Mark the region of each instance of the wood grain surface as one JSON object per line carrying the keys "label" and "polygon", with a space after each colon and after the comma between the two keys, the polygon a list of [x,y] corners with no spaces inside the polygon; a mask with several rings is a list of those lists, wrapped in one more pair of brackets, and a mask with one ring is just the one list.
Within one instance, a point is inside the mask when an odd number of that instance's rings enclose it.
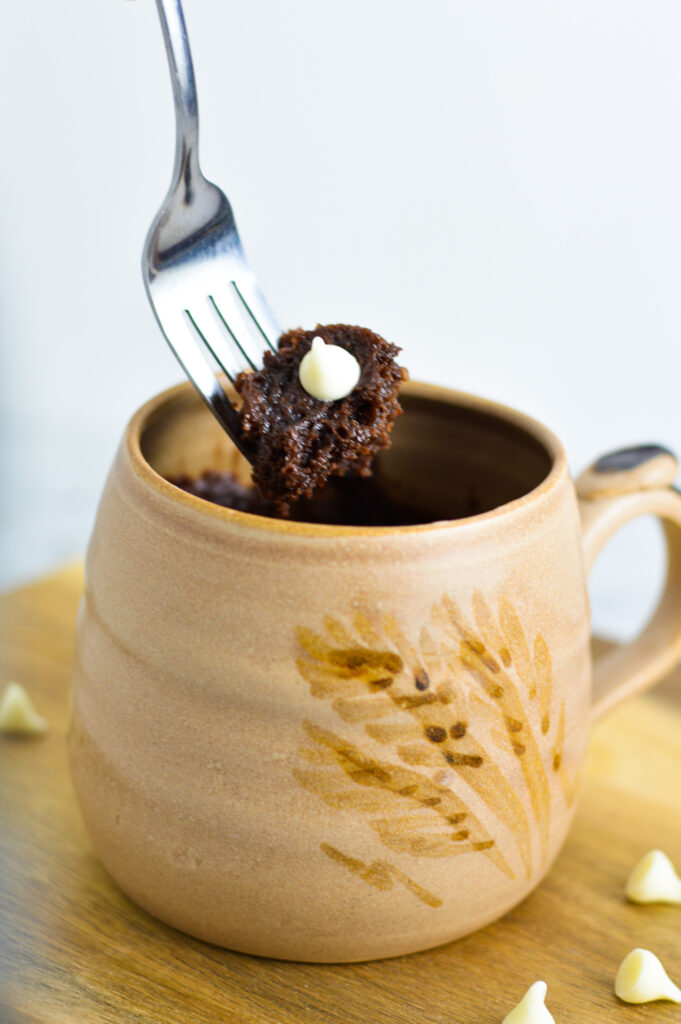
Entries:
{"label": "wood grain surface", "polygon": [[219,1022],[298,1024],[415,1024],[437,1022],[496,1024],[538,977],[549,983],[548,1004],[557,1022],[678,1022],[681,1010],[668,1002],[639,1007],[622,1005],[613,994],[614,975],[621,958],[636,945],[655,950],[676,982],[681,984],[681,907],[628,905],[623,896],[623,884],[630,867],[648,848],[659,846],[681,865],[681,671],[650,696],[636,699],[612,712],[594,731],[582,781],[579,812],[570,839],[546,881],[528,899],[499,922],[461,941],[424,953],[383,962],[334,966],[273,962],[232,953],[189,938],[155,921],[121,894],[93,856],[68,778],[65,738],[69,716],[68,692],[75,618],[82,581],[80,568],[74,567],[0,599],[0,685],[12,679],[24,684],[52,726],[46,737],[36,740],[0,739],[0,1024],[120,1024],[215,1024]]}

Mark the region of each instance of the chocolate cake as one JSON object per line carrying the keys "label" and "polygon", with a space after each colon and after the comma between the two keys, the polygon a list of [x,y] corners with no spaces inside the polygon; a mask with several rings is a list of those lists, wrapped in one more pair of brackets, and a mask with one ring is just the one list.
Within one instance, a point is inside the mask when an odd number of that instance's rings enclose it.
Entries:
{"label": "chocolate cake", "polygon": [[249,513],[267,516],[276,516],[276,511],[272,503],[261,497],[253,486],[244,485],[231,472],[207,470],[199,476],[182,475],[169,478],[169,482],[190,494],[218,505]]}
{"label": "chocolate cake", "polygon": [[[318,327],[310,331],[295,329],[281,336],[276,353],[266,352],[262,370],[240,374],[235,383],[241,398],[240,420],[244,436],[254,447],[253,479],[262,497],[273,505],[280,514],[287,516],[295,502],[309,497],[331,477],[351,474],[363,477],[371,475],[371,464],[376,452],[388,446],[393,419],[401,413],[397,391],[408,373],[394,361],[400,349],[366,328],[338,324]],[[317,336],[350,352],[359,362],[361,369],[359,381],[349,395],[335,401],[322,401],[309,395],[299,382],[299,363]]]}
{"label": "chocolate cake", "polygon": [[[312,499],[304,499],[290,506],[287,517],[298,522],[356,526],[400,526],[428,522],[438,518],[437,513],[417,506],[403,497],[389,496],[381,481],[380,473],[368,479],[351,476],[333,479],[323,488],[316,491]],[[272,518],[282,518],[273,503],[263,498],[254,487],[242,484],[229,472],[207,471],[197,477],[184,476],[172,477],[168,481],[189,493],[217,505]]]}

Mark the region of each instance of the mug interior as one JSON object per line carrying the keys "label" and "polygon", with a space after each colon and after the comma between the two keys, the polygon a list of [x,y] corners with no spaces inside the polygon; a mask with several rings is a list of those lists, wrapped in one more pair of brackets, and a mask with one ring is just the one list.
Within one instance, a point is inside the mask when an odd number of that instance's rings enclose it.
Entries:
{"label": "mug interior", "polygon": [[[555,466],[559,445],[550,433],[530,419],[489,402],[409,382],[399,396],[404,412],[394,423],[391,447],[378,455],[375,464],[374,481],[388,500],[408,508],[414,524],[462,518],[489,512],[529,494],[544,482]],[[142,425],[139,444],[143,458],[161,477],[198,476],[207,471],[230,471],[245,485],[250,481],[250,467],[193,391],[181,388],[156,407]]]}

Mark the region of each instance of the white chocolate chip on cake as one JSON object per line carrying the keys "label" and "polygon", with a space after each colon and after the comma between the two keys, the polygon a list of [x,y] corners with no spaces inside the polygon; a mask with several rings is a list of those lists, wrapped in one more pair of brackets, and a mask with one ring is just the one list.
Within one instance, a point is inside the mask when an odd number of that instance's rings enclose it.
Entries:
{"label": "white chocolate chip on cake", "polygon": [[628,899],[637,903],[650,903],[659,902],[681,904],[681,881],[671,861],[663,851],[655,849],[645,854],[632,870],[625,885],[625,892]]}
{"label": "white chocolate chip on cake", "polygon": [[615,981],[615,994],[623,1001],[634,1004],[639,1004],[657,1000],[665,1000],[681,1003],[681,990],[671,981],[657,956],[648,950],[637,948],[629,953],[622,962],[618,970]]}
{"label": "white chocolate chip on cake", "polygon": [[8,683],[0,700],[0,732],[13,735],[36,736],[41,735],[47,730],[48,724],[47,720],[37,713],[26,690],[16,682]]}
{"label": "white chocolate chip on cake", "polygon": [[335,401],[348,396],[358,383],[361,371],[360,364],[350,352],[340,346],[325,343],[323,338],[316,336],[312,341],[310,350],[302,358],[299,368],[299,381],[306,392],[320,401]]}
{"label": "white chocolate chip on cake", "polygon": [[545,999],[547,991],[547,984],[542,981],[536,981],[527,991],[519,1003],[509,1013],[504,1019],[503,1024],[555,1024],[553,1017],[545,1005]]}

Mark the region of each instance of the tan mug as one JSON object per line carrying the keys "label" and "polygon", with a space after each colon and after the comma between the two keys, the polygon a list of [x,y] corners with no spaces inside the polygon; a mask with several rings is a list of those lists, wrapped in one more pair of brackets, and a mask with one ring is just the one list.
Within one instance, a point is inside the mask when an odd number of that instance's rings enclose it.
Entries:
{"label": "tan mug", "polygon": [[[447,942],[491,922],[525,897],[547,872],[569,830],[590,722],[622,697],[653,684],[681,655],[681,497],[671,487],[678,466],[672,454],[655,446],[625,450],[596,462],[573,486],[562,445],[547,429],[516,411],[467,395],[411,382],[403,389],[404,416],[395,424],[392,447],[380,458],[380,479],[387,494],[426,509],[434,521],[406,527],[343,527],[280,521],[214,506],[171,485],[163,477],[229,467],[248,480],[248,468],[187,384],[154,398],[132,418],[106,484],[88,554],[86,591],[79,626],[70,750],[74,785],[95,848],[112,877],[134,901],[177,929],[232,949],[270,957],[327,962],[390,957]],[[664,523],[669,555],[668,581],[658,609],[638,640],[600,661],[592,678],[586,575],[603,543],[624,523],[639,515],[656,515]]]}

